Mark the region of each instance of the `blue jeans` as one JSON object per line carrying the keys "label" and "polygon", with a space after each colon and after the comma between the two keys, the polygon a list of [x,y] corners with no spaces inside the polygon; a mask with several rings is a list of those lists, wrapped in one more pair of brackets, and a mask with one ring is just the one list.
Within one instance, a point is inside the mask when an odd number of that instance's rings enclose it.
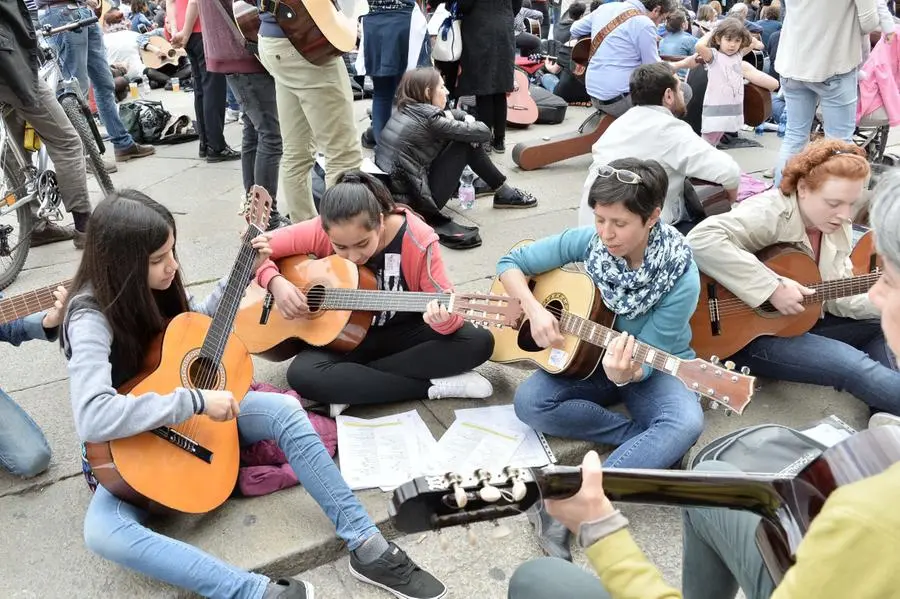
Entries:
{"label": "blue jeans", "polygon": [[28,414],[6,393],[0,390],[0,466],[12,474],[27,478],[35,476],[48,468],[51,457],[51,451],[43,432]]}
{"label": "blue jeans", "polygon": [[[93,84],[94,96],[100,117],[115,149],[120,150],[128,148],[134,144],[132,136],[128,133],[120,119],[115,98],[114,85],[104,45],[102,32],[96,23],[75,32],[67,32],[48,38],[58,52],[64,75],[76,78],[83,93],[87,96],[89,87]],[[67,5],[51,7],[39,13],[41,24],[56,27],[94,16],[93,11],[87,8],[71,8]]]}
{"label": "blue jeans", "polygon": [[[734,597],[740,586],[748,599],[768,599],[775,588],[755,543],[755,534],[760,518],[752,513],[726,509],[704,508],[684,509],[684,527],[682,577],[683,595],[686,599],[718,599]],[[541,558],[527,562],[518,568],[509,580],[508,599],[610,599],[611,597],[599,579],[576,564],[557,558]],[[739,471],[728,463],[711,461],[699,464],[696,470],[715,471]]]}
{"label": "blue jeans", "polygon": [[[241,110],[241,105],[238,100],[235,93],[232,89],[230,83],[226,87],[226,107],[232,110],[239,111]],[[273,86],[273,95],[274,93],[274,84]]]}
{"label": "blue jeans", "polygon": [[809,141],[809,137],[817,106],[821,106],[825,137],[851,141],[856,127],[856,111],[858,98],[857,69],[847,73],[833,76],[823,82],[810,83],[793,80],[785,77],[781,79],[788,118],[785,136],[782,142],[774,180],[776,187],[780,182],[782,169],[789,158],[803,150]]}
{"label": "blue jeans", "polygon": [[[667,468],[683,457],[700,436],[704,422],[702,410],[696,396],[674,377],[656,371],[642,382],[616,387],[606,376],[601,366],[590,379],[580,380],[550,375],[542,371],[535,372],[518,387],[513,401],[518,418],[540,432],[560,437],[586,440],[599,444],[616,445],[617,449],[608,457],[604,466],[614,468]],[[606,408],[617,402],[625,403],[631,418]]]}
{"label": "blue jeans", "polygon": [[560,81],[558,76],[554,74],[550,73],[544,73],[541,77],[540,82],[541,86],[550,92],[553,93]]}
{"label": "blue jeans", "polygon": [[[149,516],[146,512],[116,498],[101,486],[91,500],[84,522],[85,543],[90,550],[107,559],[151,577],[210,598],[235,599],[258,599],[263,596],[269,579],[261,575],[243,571],[185,543],[161,535],[144,526]],[[346,541],[349,549],[354,550],[378,531],[362,506],[346,484],[336,466],[329,456],[299,403],[294,399],[281,394],[249,392],[242,402],[237,424],[242,445],[273,438],[284,452],[303,486],[322,508],[334,524],[340,537]]]}
{"label": "blue jeans", "polygon": [[874,409],[900,415],[900,378],[895,357],[887,345],[878,319],[857,320],[826,314],[810,332],[799,336],[786,338],[770,336],[759,337],[731,358],[737,364],[749,367],[752,374],[772,379],[828,386],[850,393]]}
{"label": "blue jeans", "polygon": [[403,74],[391,76],[382,76],[372,77],[373,86],[372,101],[372,123],[373,133],[376,144],[380,142],[380,137],[381,133],[391,116],[394,99],[398,87]]}

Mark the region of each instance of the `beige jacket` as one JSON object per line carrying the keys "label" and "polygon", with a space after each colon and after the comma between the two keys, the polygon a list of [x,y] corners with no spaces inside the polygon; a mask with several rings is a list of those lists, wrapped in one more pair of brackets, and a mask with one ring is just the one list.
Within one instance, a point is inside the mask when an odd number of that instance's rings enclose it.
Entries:
{"label": "beige jacket", "polygon": [[[788,243],[796,245],[812,257],[814,253],[794,196],[785,197],[779,190],[774,191],[750,198],[736,205],[730,212],[705,219],[688,234],[687,238],[694,252],[694,258],[701,271],[715,279],[752,307],[757,307],[769,298],[779,284],[777,275],[756,258],[755,253],[776,243]],[[852,229],[849,223],[833,234],[822,235],[818,266],[823,280],[833,280],[853,276],[850,256],[852,249]],[[828,301],[824,306],[825,311],[837,316],[859,319],[877,317],[878,313],[865,294]]]}

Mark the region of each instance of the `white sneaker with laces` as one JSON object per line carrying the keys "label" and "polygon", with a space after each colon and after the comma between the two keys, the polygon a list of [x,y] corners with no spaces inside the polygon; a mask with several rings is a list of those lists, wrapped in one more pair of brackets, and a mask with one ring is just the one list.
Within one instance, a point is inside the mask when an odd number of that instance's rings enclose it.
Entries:
{"label": "white sneaker with laces", "polygon": [[241,112],[238,110],[227,108],[224,123],[229,124],[238,121],[241,117]]}
{"label": "white sneaker with laces", "polygon": [[491,383],[484,377],[475,371],[469,371],[455,376],[431,379],[432,386],[428,390],[428,399],[457,398],[470,398],[481,399],[489,397],[494,393]]}
{"label": "white sneaker with laces", "polygon": [[896,426],[900,426],[900,417],[889,413],[879,412],[871,416],[868,424],[868,428],[872,428],[891,425]]}
{"label": "white sneaker with laces", "polygon": [[348,408],[350,404],[329,404],[329,416],[333,419],[335,418]]}

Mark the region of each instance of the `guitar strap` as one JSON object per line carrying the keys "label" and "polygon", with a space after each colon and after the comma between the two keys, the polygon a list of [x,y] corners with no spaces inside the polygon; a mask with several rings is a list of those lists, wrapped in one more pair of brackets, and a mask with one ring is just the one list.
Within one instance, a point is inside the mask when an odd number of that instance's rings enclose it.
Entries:
{"label": "guitar strap", "polygon": [[596,34],[592,40],[588,61],[588,64],[607,36],[620,25],[632,18],[644,14],[636,9],[628,9],[614,18],[602,29]]}

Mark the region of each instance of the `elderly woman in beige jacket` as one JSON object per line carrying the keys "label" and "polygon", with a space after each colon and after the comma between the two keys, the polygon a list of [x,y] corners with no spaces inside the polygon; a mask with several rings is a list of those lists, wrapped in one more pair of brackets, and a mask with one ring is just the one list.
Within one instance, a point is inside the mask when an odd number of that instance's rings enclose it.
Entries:
{"label": "elderly woman in beige jacket", "polygon": [[[767,301],[783,314],[790,315],[804,311],[803,298],[816,292],[789,278],[778,276],[754,255],[772,244],[785,243],[797,246],[817,261],[823,281],[853,276],[850,258],[853,244],[851,217],[862,200],[870,169],[863,152],[855,145],[837,140],[820,140],[793,157],[786,165],[780,187],[775,192],[747,199],[725,214],[705,219],[687,235],[699,268],[753,308]],[[900,380],[895,357],[886,344],[875,309],[862,290],[860,295],[825,302],[822,317],[810,332],[794,337],[763,336],[756,339],[729,359],[749,367],[754,374],[768,378],[830,386],[848,392],[878,410],[900,415]]]}

